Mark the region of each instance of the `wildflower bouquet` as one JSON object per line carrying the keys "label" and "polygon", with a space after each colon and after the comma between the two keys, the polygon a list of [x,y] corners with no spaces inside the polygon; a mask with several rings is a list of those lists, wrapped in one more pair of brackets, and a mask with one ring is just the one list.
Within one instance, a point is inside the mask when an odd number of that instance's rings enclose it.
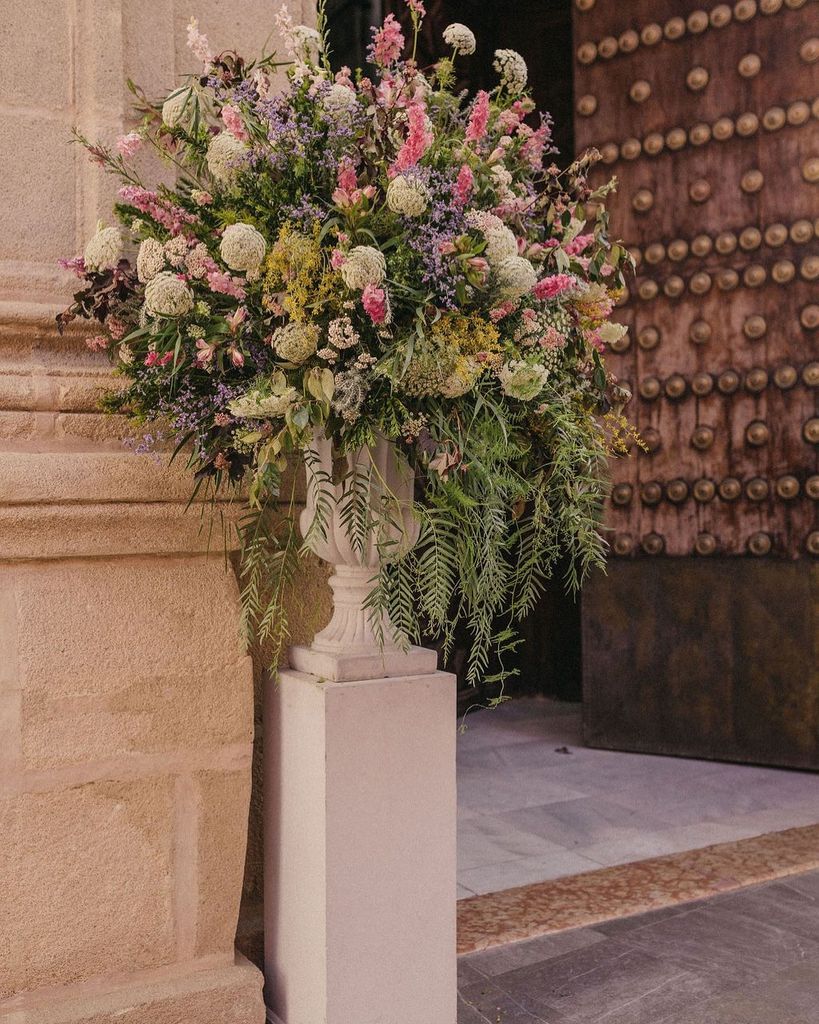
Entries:
{"label": "wildflower bouquet", "polygon": [[[284,7],[276,19],[288,55],[285,90],[274,87],[275,57],[249,63],[231,51],[215,55],[193,21],[188,40],[203,69],[157,104],[133,87],[141,122],[110,149],[81,138],[93,157],[122,180],[115,211],[121,226],[101,226],[80,257],[62,262],[83,280],[72,304],[58,319],[61,326],[78,316],[98,321],[102,330],[88,343],[109,353],[127,383],[108,399],[108,407],[165,431],[189,457],[197,488],[247,484],[250,511],[242,526],[244,599],[248,623],[281,645],[288,634],[280,597],[305,549],[294,528],[295,490],[282,482],[289,461],[304,456],[315,430],[323,431],[339,455],[359,451],[385,435],[414,467],[420,538],[413,550],[385,563],[373,585],[372,608],[386,607],[403,637],[443,636],[446,649],[460,620],[470,629],[469,677],[486,676],[490,655],[515,645],[514,623],[532,608],[559,555],[569,553],[572,585],[605,557],[599,526],[605,458],[623,442],[620,395],[601,358],[605,346],[625,330],[609,320],[630,257],[609,238],[603,200],[610,186],[593,191],[586,182],[593,152],[561,172],[550,162],[550,120],[534,114],[524,59],[513,50],[496,51],[497,86],[470,99],[453,91],[456,61],[477,45],[469,28],[453,23],[443,33],[452,54],[424,72],[392,14],[374,32],[369,58],[378,75],[331,71],[321,9],[317,29],[294,25]],[[136,151],[150,146],[175,168],[175,185],[147,188],[134,169]],[[355,509],[356,487],[351,485],[349,521],[375,528],[372,508]],[[420,0],[408,0],[415,38],[425,11]]]}

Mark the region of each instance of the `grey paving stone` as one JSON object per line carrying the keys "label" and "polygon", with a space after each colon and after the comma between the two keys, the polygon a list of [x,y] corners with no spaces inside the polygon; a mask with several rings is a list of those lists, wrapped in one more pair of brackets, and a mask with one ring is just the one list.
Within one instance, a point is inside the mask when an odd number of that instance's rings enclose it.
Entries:
{"label": "grey paving stone", "polygon": [[483,982],[474,982],[464,987],[460,992],[459,1007],[463,1007],[463,1020],[459,1009],[458,1024],[472,1024],[473,1020],[482,1024],[552,1024],[568,1024],[574,1019],[565,1016],[553,1008],[548,1008],[542,1013],[534,1012],[521,1005],[515,996],[507,992],[486,978]]}
{"label": "grey paving stone", "polygon": [[592,945],[607,938],[601,932],[590,928],[581,928],[514,943],[468,955],[460,959],[480,971],[484,975],[490,977],[508,972],[522,967],[544,962],[555,957]]}

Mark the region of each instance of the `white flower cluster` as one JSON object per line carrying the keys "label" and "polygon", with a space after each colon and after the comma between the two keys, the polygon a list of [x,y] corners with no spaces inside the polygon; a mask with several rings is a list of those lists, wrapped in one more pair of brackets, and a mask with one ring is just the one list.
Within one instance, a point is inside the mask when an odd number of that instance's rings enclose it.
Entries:
{"label": "white flower cluster", "polygon": [[147,283],[163,270],[166,262],[164,247],[160,242],[153,238],[146,238],[140,245],[137,255],[136,263],[138,280],[143,283]]}
{"label": "white flower cluster", "polygon": [[175,267],[181,266],[188,251],[188,243],[186,238],[182,235],[178,235],[164,243],[164,251],[169,263]]}
{"label": "white flower cluster", "polygon": [[185,261],[186,268],[190,276],[196,279],[200,279],[204,278],[210,266],[211,262],[207,248],[204,243],[199,242],[187,253]]}
{"label": "white flower cluster", "polygon": [[611,321],[607,321],[598,328],[598,333],[601,341],[608,345],[620,340],[628,332],[628,326]]}
{"label": "white flower cluster", "polygon": [[250,391],[240,398],[230,402],[228,407],[232,415],[239,419],[248,418],[252,419],[275,418],[284,416],[297,399],[297,393],[295,387],[287,387],[281,392],[268,395],[262,395],[257,388]]}
{"label": "white flower cluster", "polygon": [[474,33],[466,26],[460,23],[452,23],[445,28],[443,34],[443,38],[447,45],[453,48],[456,54],[463,55],[469,55],[475,53],[476,47],[476,39]]}
{"label": "white flower cluster", "polygon": [[209,145],[206,156],[206,163],[213,178],[221,184],[228,184],[236,174],[238,169],[237,165],[247,151],[246,145],[228,132],[224,131],[215,136]]}
{"label": "white flower cluster", "polygon": [[167,127],[172,128],[179,126],[185,127],[191,123],[193,116],[195,100],[190,88],[185,88],[171,94],[164,103],[162,109],[162,121]]}
{"label": "white flower cluster", "polygon": [[496,265],[495,270],[499,294],[505,299],[514,299],[530,292],[537,282],[537,274],[531,262],[522,256],[515,255],[506,258]]}
{"label": "white flower cluster", "polygon": [[389,209],[398,214],[410,217],[420,216],[427,209],[429,202],[429,193],[425,185],[419,180],[402,175],[398,175],[388,185],[386,199]]}
{"label": "white flower cluster", "polygon": [[386,275],[386,262],[382,252],[371,246],[361,245],[353,247],[347,255],[340,272],[346,286],[353,290],[363,290],[368,284],[379,285],[384,279]]}
{"label": "white flower cluster", "polygon": [[266,243],[264,237],[250,224],[240,222],[226,226],[220,245],[220,254],[225,263],[231,270],[256,274],[264,258],[266,250]]}
{"label": "white flower cluster", "polygon": [[486,240],[485,256],[491,265],[497,265],[506,259],[518,254],[517,242],[513,232],[495,215],[485,211],[470,211],[465,218],[469,226],[481,232]]}
{"label": "white flower cluster", "polygon": [[123,245],[119,229],[115,227],[100,227],[96,233],[86,244],[83,257],[86,269],[93,271],[102,271],[114,269],[117,265],[122,254]]}
{"label": "white flower cluster", "polygon": [[296,365],[300,365],[316,352],[319,338],[319,328],[315,324],[296,321],[292,321],[273,332],[272,345],[277,355],[285,361]]}
{"label": "white flower cluster", "polygon": [[493,66],[500,76],[502,84],[514,93],[522,91],[526,86],[528,78],[528,69],[524,58],[516,51],[509,49],[499,49],[495,51]]}
{"label": "white flower cluster", "polygon": [[503,164],[496,164],[492,167],[490,172],[494,180],[496,192],[499,203],[504,204],[512,202],[517,198],[511,187],[513,180],[512,174]]}
{"label": "white flower cluster", "polygon": [[535,363],[530,363],[523,360],[512,360],[503,364],[497,372],[503,392],[510,397],[525,401],[533,400],[541,393],[549,375],[548,367]]}
{"label": "white flower cluster", "polygon": [[193,294],[184,281],[173,272],[163,271],[152,278],[145,287],[145,304],[148,312],[158,316],[177,317],[186,314],[194,307]]}
{"label": "white flower cluster", "polygon": [[323,96],[321,102],[325,112],[331,115],[340,116],[348,112],[357,105],[357,98],[355,92],[347,86],[340,83],[333,83]]}
{"label": "white flower cluster", "polygon": [[353,347],[359,344],[361,340],[360,336],[354,327],[350,318],[346,316],[341,317],[333,320],[328,324],[328,340],[336,349],[343,350]]}

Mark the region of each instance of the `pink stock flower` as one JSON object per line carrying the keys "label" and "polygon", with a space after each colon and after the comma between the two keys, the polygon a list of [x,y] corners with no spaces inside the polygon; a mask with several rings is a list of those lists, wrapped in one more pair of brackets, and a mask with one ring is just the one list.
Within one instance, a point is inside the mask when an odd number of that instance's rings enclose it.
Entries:
{"label": "pink stock flower", "polygon": [[102,351],[108,348],[109,340],[103,335],[96,335],[86,339],[85,345],[92,351]]}
{"label": "pink stock flower", "polygon": [[418,17],[423,18],[426,14],[425,6],[423,0],[406,0],[406,4],[410,11]]}
{"label": "pink stock flower", "polygon": [[122,339],[128,329],[126,323],[113,315],[109,315],[105,321],[105,325],[109,332],[113,340],[117,341]]}
{"label": "pink stock flower", "polygon": [[546,147],[551,140],[551,124],[547,121],[543,121],[540,125],[528,138],[521,148],[521,155],[533,170],[542,169],[543,157]]}
{"label": "pink stock flower", "polygon": [[335,80],[336,84],[340,84],[354,90],[355,86],[352,77],[351,68],[345,65],[335,74]]}
{"label": "pink stock flower", "polygon": [[425,105],[421,102],[413,102],[407,107],[408,135],[388,173],[392,177],[416,165],[432,144],[434,136],[428,125]]}
{"label": "pink stock flower", "polygon": [[216,270],[208,272],[206,276],[207,283],[212,292],[223,294],[242,300],[246,297],[246,293],[240,282],[233,278],[230,274]]}
{"label": "pink stock flower", "polygon": [[594,234],[577,235],[577,236],[563,246],[565,252],[570,255],[580,255],[594,240]]}
{"label": "pink stock flower", "polygon": [[248,134],[245,129],[240,110],[235,105],[227,104],[221,109],[221,116],[228,132],[236,139],[244,142],[248,140]]}
{"label": "pink stock flower", "polygon": [[474,187],[474,175],[469,165],[463,164],[459,171],[454,190],[454,196],[456,203],[460,206],[465,206],[471,197]]}
{"label": "pink stock flower", "polygon": [[484,90],[480,90],[475,97],[466,132],[465,137],[468,142],[478,142],[485,136],[489,117],[489,94]]}
{"label": "pink stock flower", "polygon": [[544,278],[537,282],[533,289],[533,293],[536,298],[541,300],[545,300],[553,298],[574,287],[577,283],[577,279],[571,275],[565,274],[556,274]]}
{"label": "pink stock flower", "polygon": [[174,236],[181,232],[185,224],[197,223],[197,218],[182,208],[175,205],[168,200],[159,197],[157,193],[136,185],[126,185],[119,189],[118,195],[127,204],[150,216],[159,224],[167,229]]}
{"label": "pink stock flower", "polygon": [[138,133],[133,131],[125,135],[119,136],[116,141],[116,147],[119,153],[123,156],[129,158],[133,157],[142,145],[142,138]]}
{"label": "pink stock flower", "polygon": [[399,23],[391,12],[385,19],[381,28],[373,30],[373,42],[370,48],[372,62],[385,68],[400,58],[405,46],[405,40]]}
{"label": "pink stock flower", "polygon": [[386,293],[384,289],[372,284],[367,284],[364,288],[362,294],[362,304],[365,311],[367,313],[374,325],[380,325],[386,322],[388,314],[388,303]]}
{"label": "pink stock flower", "polygon": [[187,27],[187,45],[192,52],[199,58],[206,67],[212,63],[213,57],[207,38],[198,28],[198,19],[192,17]]}

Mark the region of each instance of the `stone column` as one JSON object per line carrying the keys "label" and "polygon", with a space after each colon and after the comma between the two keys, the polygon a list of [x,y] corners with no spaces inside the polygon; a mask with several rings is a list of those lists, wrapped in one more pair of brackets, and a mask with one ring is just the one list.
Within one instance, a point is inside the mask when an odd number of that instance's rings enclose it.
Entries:
{"label": "stone column", "polygon": [[253,715],[250,665],[239,644],[237,586],[225,558],[220,529],[185,507],[191,488],[186,475],[122,450],[122,424],[97,412],[97,398],[111,384],[105,362],[87,352],[80,330],[58,338],[52,316],[70,300],[72,280],[55,266],[56,257],[80,252],[98,217],[109,219],[114,186],[70,140],[70,127],[109,142],[128,125],[127,76],[141,82],[149,93],[167,91],[191,65],[185,46],[185,25],[195,13],[215,49],[236,48],[252,56],[274,31],[269,0],[172,0],[158,5],[135,0],[8,0],[1,27],[9,72],[0,83],[0,427],[0,907],[0,1021],[12,1024],[257,1024],[264,1017],[260,972],[233,953],[246,841]]}

